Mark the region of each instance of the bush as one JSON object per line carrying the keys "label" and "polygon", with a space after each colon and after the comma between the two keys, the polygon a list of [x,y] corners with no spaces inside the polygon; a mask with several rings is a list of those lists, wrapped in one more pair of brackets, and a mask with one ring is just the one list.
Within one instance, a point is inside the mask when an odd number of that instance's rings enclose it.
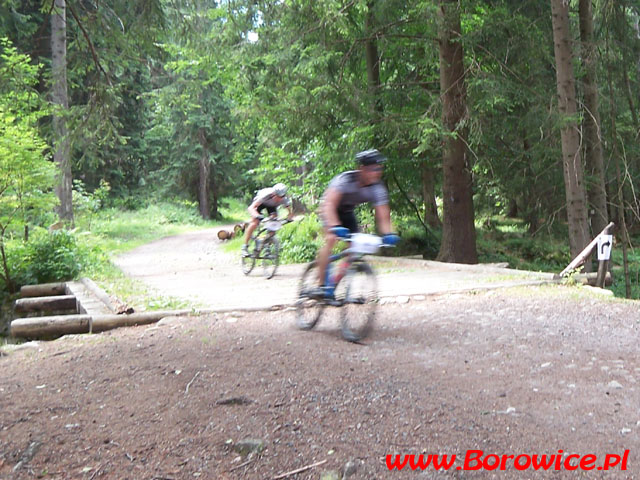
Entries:
{"label": "bush", "polygon": [[302,263],[312,261],[315,257],[318,250],[324,243],[322,228],[316,214],[309,214],[300,221],[289,224],[282,228],[278,233],[281,243],[281,263]]}
{"label": "bush", "polygon": [[436,237],[434,233],[427,234],[421,224],[397,228],[401,238],[401,240],[396,249],[391,249],[389,252],[395,256],[399,256],[420,254],[425,259],[435,259],[439,253],[440,245],[440,239]]}
{"label": "bush", "polygon": [[84,267],[88,265],[95,257],[94,253],[86,247],[79,244],[76,237],[73,233],[63,230],[51,232],[40,230],[33,235],[28,243],[13,242],[8,250],[9,261],[13,280],[18,285],[44,283],[69,280],[78,276]]}
{"label": "bush", "polygon": [[80,273],[83,263],[83,258],[74,235],[64,230],[61,230],[38,236],[28,244],[28,271],[36,283],[42,283],[72,279]]}

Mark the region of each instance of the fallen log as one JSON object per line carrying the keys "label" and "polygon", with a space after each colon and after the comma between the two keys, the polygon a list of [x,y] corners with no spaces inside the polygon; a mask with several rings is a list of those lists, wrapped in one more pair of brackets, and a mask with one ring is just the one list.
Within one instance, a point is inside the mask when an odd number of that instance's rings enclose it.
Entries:
{"label": "fallen log", "polygon": [[76,297],[73,295],[53,295],[55,296],[33,297],[22,298],[16,300],[14,308],[17,313],[21,313],[47,311],[77,310],[77,306]]}
{"label": "fallen log", "polygon": [[[575,275],[576,281],[580,283],[585,285],[596,286],[597,282],[598,272],[588,272],[590,273],[579,274]],[[611,272],[606,272],[604,280],[604,285],[608,286],[612,285],[612,281],[613,283]]]}
{"label": "fallen log", "polygon": [[26,285],[21,287],[20,292],[20,297],[42,297],[56,295],[66,295],[66,287],[64,282],[57,282],[55,283],[49,283],[33,285]]}
{"label": "fallen log", "polygon": [[19,318],[11,322],[10,330],[12,337],[27,338],[49,338],[69,334],[76,334],[89,332],[91,316],[87,315],[58,315],[54,316],[50,316],[27,318]]}
{"label": "fallen log", "polygon": [[219,230],[217,234],[218,238],[221,240],[226,240],[230,239],[234,237],[234,232],[223,230]]}
{"label": "fallen log", "polygon": [[243,234],[247,226],[247,223],[243,223],[241,224],[236,224],[234,227],[234,232],[236,236]]}
{"label": "fallen log", "polygon": [[108,315],[89,315],[85,314],[48,316],[44,317],[19,318],[12,321],[10,327],[11,336],[22,338],[46,338],[57,337],[68,334],[90,333],[104,331],[120,327],[150,324],[154,323],[167,316],[186,315],[193,313],[192,310],[178,310],[176,311],[158,311],[138,313],[127,315],[112,314]]}

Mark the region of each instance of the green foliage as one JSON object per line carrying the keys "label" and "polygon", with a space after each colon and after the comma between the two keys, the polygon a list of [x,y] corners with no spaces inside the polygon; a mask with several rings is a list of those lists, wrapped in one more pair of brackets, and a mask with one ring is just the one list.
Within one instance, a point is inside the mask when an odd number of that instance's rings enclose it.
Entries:
{"label": "green foliage", "polygon": [[33,88],[37,84],[39,69],[30,64],[29,56],[19,54],[7,39],[0,39],[0,229],[3,237],[9,224],[18,219],[24,223],[44,210],[51,208],[53,199],[51,192],[54,180],[54,167],[48,160],[46,153],[47,146],[38,134],[37,123],[47,112]]}
{"label": "green foliage", "polygon": [[70,280],[77,277],[81,271],[97,259],[99,255],[99,250],[93,249],[78,240],[77,235],[65,230],[60,230],[49,232],[43,229],[38,229],[31,236],[29,241],[13,240],[7,244],[8,260],[11,267],[11,275],[17,285],[44,283]]}
{"label": "green foliage", "polygon": [[538,271],[560,272],[571,260],[568,248],[562,237],[550,235],[540,235],[533,237],[529,236],[526,231],[527,226],[523,222],[494,217],[489,221],[484,221],[485,227],[477,230],[478,234],[478,250],[480,262],[490,263],[499,262],[507,262],[510,268]]}
{"label": "green foliage", "polygon": [[46,152],[47,146],[38,133],[38,122],[47,113],[34,89],[38,81],[38,68],[32,65],[28,56],[19,54],[7,39],[0,39],[0,257],[1,265],[0,276],[7,290],[13,292],[16,288],[16,281],[13,277],[16,270],[15,257],[10,257],[8,242],[12,236],[33,222],[41,220],[52,207],[54,203],[52,189],[54,182],[54,167],[48,160]]}
{"label": "green foliage", "polygon": [[73,202],[75,215],[85,216],[88,218],[89,228],[93,216],[100,208],[104,206],[108,197],[110,190],[110,186],[106,181],[101,180],[98,188],[97,188],[92,192],[88,192],[84,184],[81,180],[75,179],[73,182]]}
{"label": "green foliage", "polygon": [[388,255],[397,256],[420,255],[425,259],[435,259],[439,252],[440,246],[440,232],[427,234],[422,225],[417,225],[414,219],[405,219],[401,222],[396,221],[396,228],[401,238],[400,242],[395,248],[388,251]]}
{"label": "green foliage", "polygon": [[316,214],[310,214],[305,216],[302,220],[294,222],[284,226],[278,233],[279,238],[281,242],[281,263],[302,263],[312,261],[315,257],[319,248],[323,245],[324,241],[322,228]]}
{"label": "green foliage", "polygon": [[172,235],[196,228],[202,228],[208,225],[199,215],[196,206],[193,202],[179,201],[152,201],[146,199],[147,206],[138,210],[122,209],[113,207],[100,210],[90,223],[87,217],[78,219],[76,223],[81,228],[90,231],[92,235],[99,237],[106,250],[113,254],[122,252],[164,236]]}

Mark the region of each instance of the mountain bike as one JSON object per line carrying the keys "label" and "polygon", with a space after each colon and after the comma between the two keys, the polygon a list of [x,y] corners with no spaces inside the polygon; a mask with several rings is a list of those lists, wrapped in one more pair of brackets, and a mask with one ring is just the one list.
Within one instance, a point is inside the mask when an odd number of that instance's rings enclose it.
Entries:
{"label": "mountain bike", "polygon": [[328,264],[325,284],[335,289],[333,297],[317,296],[318,274],[316,260],[307,266],[301,277],[298,298],[296,302],[296,322],[299,329],[308,330],[314,328],[320,319],[326,307],[331,306],[340,308],[342,338],[352,342],[358,342],[366,337],[372,330],[378,301],[377,282],[374,271],[364,258],[365,254],[375,254],[383,245],[381,237],[375,235],[356,233],[343,240],[349,243],[349,247],[337,254],[331,256]]}
{"label": "mountain bike", "polygon": [[248,244],[248,249],[249,255],[243,255],[241,259],[242,272],[247,275],[253,270],[256,263],[262,263],[264,276],[269,280],[274,276],[279,264],[280,242],[276,235],[277,231],[290,220],[280,220],[273,216],[262,219],[258,227],[251,237]]}

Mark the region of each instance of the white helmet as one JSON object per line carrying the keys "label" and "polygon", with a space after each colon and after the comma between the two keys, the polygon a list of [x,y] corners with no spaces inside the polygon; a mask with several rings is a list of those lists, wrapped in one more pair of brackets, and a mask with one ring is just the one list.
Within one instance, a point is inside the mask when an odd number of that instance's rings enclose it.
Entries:
{"label": "white helmet", "polygon": [[273,186],[273,188],[276,194],[277,195],[281,197],[285,196],[287,192],[287,186],[282,183],[278,183]]}

